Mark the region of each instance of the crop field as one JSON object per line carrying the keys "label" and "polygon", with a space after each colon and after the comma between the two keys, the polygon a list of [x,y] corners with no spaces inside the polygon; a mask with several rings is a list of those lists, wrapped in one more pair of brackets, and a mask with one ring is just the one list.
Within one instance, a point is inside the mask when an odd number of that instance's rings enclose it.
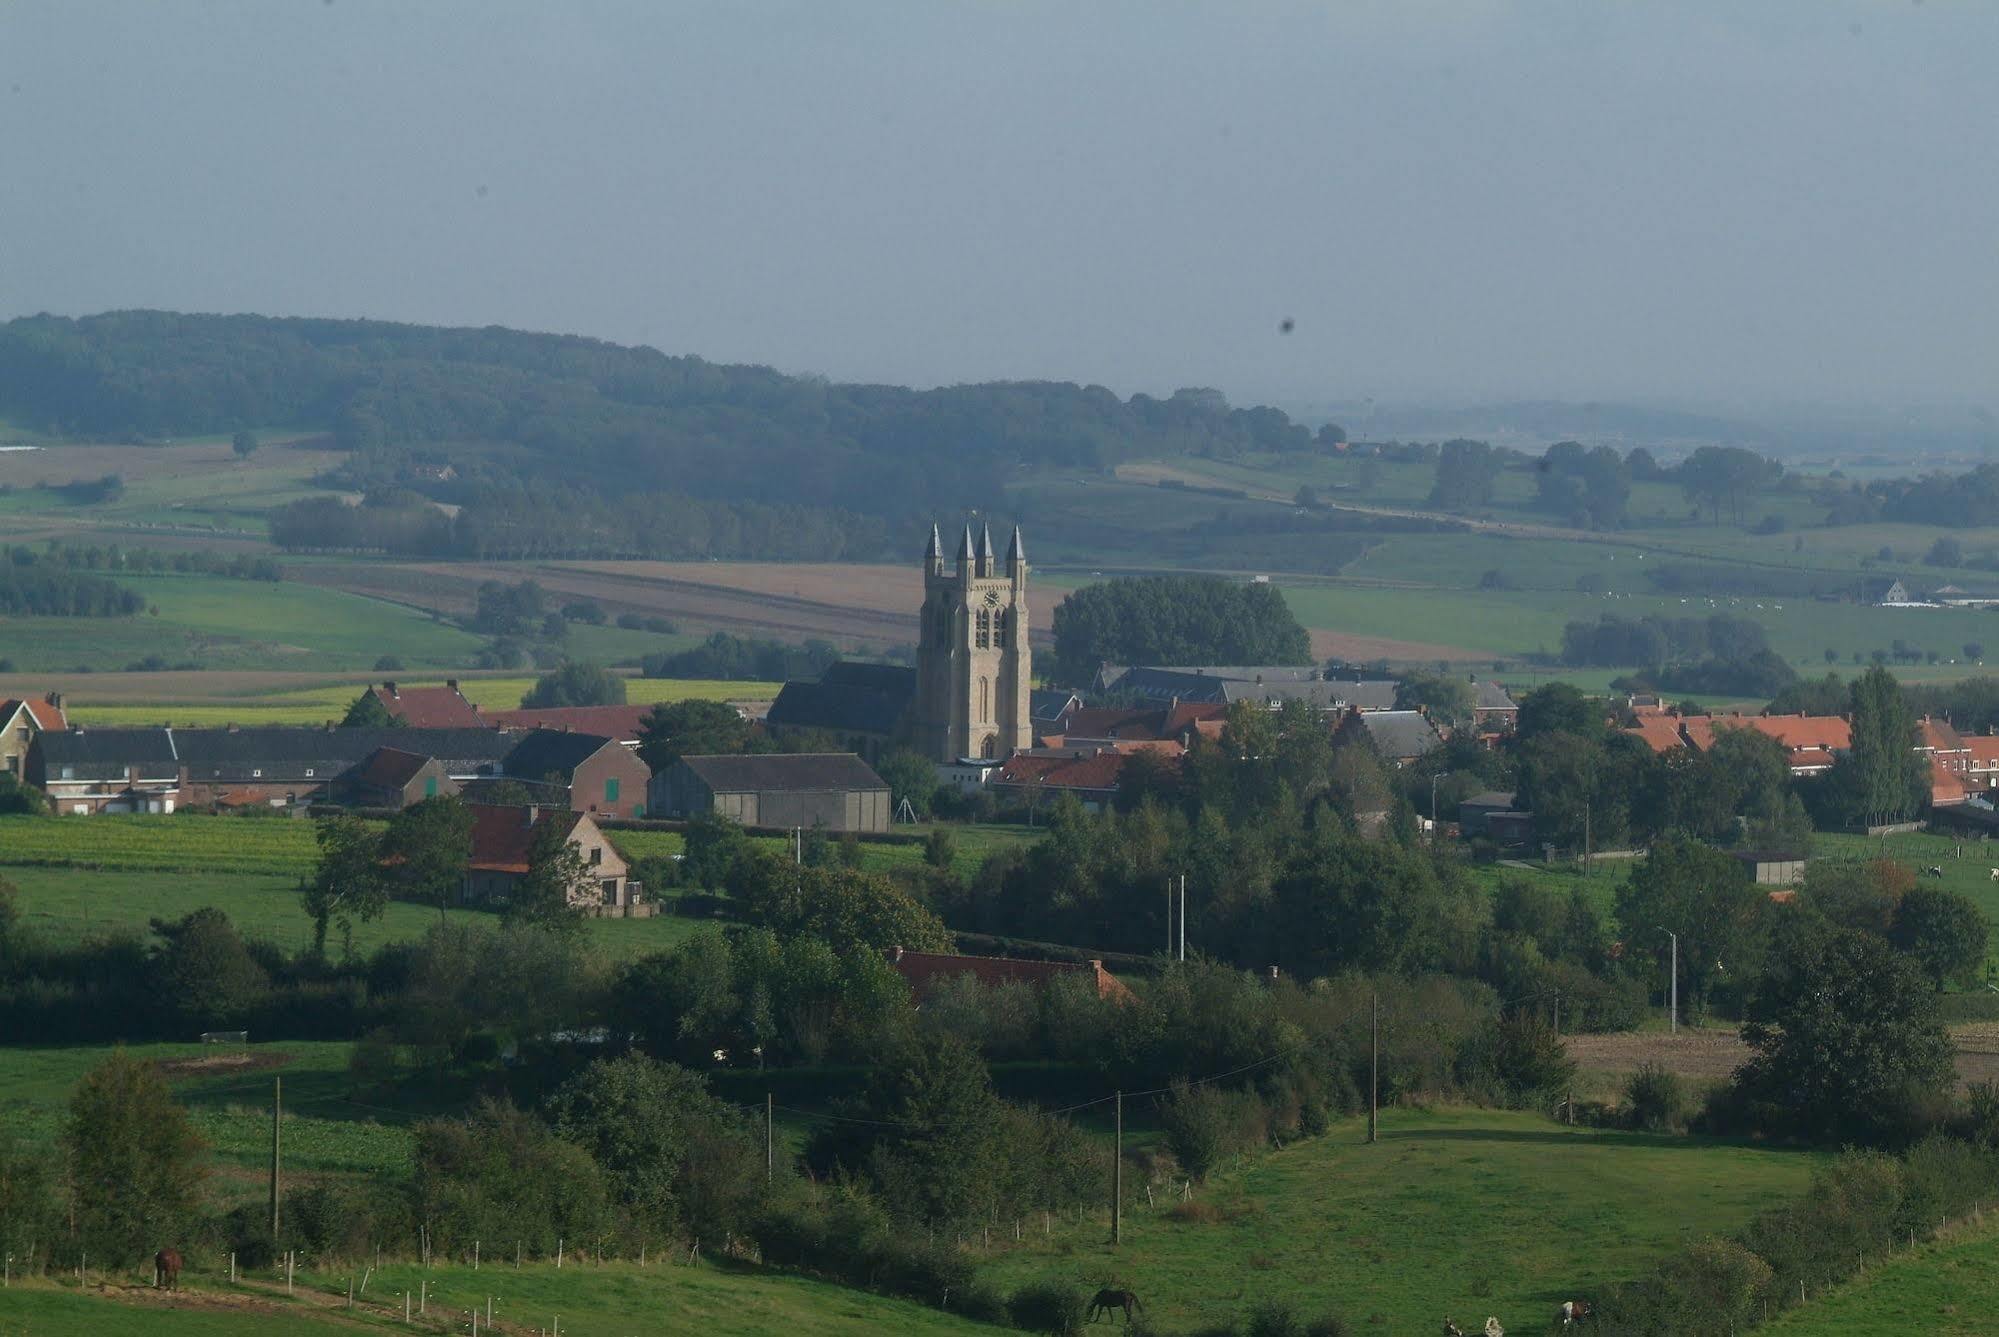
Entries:
{"label": "crop field", "polygon": [[1297,1143],[1216,1178],[1183,1210],[1172,1193],[1127,1215],[1125,1247],[1111,1254],[1101,1217],[1082,1226],[1030,1232],[983,1271],[1005,1288],[1049,1272],[1087,1288],[1115,1283],[1136,1290],[1154,1320],[1180,1328],[1237,1317],[1263,1295],[1280,1295],[1307,1316],[1335,1309],[1355,1331],[1434,1332],[1448,1314],[1469,1331],[1494,1314],[1509,1331],[1539,1332],[1556,1304],[1590,1281],[1640,1275],[1673,1247],[1706,1234],[1727,1233],[1758,1211],[1802,1191],[1816,1161],[1805,1154],[1711,1141],[1563,1127],[1535,1114],[1463,1109],[1385,1110],[1380,1144],[1367,1146],[1363,1121],[1345,1121],[1326,1137]]}
{"label": "crop field", "polygon": [[[62,690],[71,721],[86,725],[132,725],[170,723],[179,726],[238,724],[316,724],[339,720],[367,684],[393,675],[384,671],[333,683],[322,679],[309,686],[296,685],[302,674],[246,674],[18,675],[0,679],[0,694]],[[769,681],[625,678],[628,702],[647,705],[687,700],[770,700],[783,685]],[[454,676],[462,693],[484,711],[516,709],[535,680],[529,676]],[[445,680],[434,675],[395,673],[394,678],[403,686],[437,686]]]}
{"label": "crop field", "polygon": [[1974,1337],[1992,1332],[1994,1311],[1999,1310],[1999,1272],[1991,1265],[1999,1245],[1999,1224],[1988,1214],[1983,1222],[1955,1226],[1940,1240],[1920,1243],[1915,1250],[1869,1266],[1862,1274],[1776,1319],[1767,1330],[1793,1337],[1902,1337],[1915,1332],[1931,1337]]}

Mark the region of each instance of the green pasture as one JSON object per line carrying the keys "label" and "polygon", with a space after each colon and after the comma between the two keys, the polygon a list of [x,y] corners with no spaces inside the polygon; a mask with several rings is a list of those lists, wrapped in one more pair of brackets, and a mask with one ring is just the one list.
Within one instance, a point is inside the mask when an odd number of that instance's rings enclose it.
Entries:
{"label": "green pasture", "polygon": [[[1815,837],[1814,856],[1890,858],[1912,869],[1924,885],[1939,885],[1960,893],[1977,905],[1994,927],[1992,959],[1999,959],[1999,881],[1995,881],[1990,870],[1999,866],[1999,840],[1984,840],[1923,833],[1913,833],[1876,838],[1842,833],[1821,833]],[[1929,868],[1941,869],[1942,879],[1931,879],[1923,874]]]}
{"label": "green pasture", "polygon": [[1993,1314],[1999,1310],[1999,1272],[1992,1263],[1999,1251],[1999,1233],[1989,1222],[1958,1227],[1939,1240],[1919,1243],[1916,1249],[1869,1265],[1862,1274],[1776,1319],[1767,1330],[1796,1337],[1899,1337],[1918,1332],[1930,1337],[1973,1337],[1993,1331]]}
{"label": "green pasture", "polygon": [[1565,1127],[1536,1114],[1489,1110],[1392,1108],[1383,1113],[1381,1142],[1367,1146],[1363,1120],[1344,1121],[1329,1134],[1254,1159],[1198,1190],[1190,1213],[1178,1210],[1178,1193],[1162,1185],[1156,1206],[1137,1205],[1126,1215],[1124,1247],[1110,1250],[1101,1212],[1083,1225],[1027,1230],[1023,1244],[999,1246],[983,1274],[1005,1288],[1048,1274],[1087,1289],[1114,1283],[1137,1291],[1154,1320],[1178,1329],[1239,1317],[1261,1297],[1281,1297],[1307,1316],[1336,1310],[1355,1331],[1432,1332],[1448,1314],[1469,1332],[1495,1314],[1509,1331],[1539,1332],[1557,1303],[1591,1282],[1641,1275],[1680,1243],[1737,1228],[1758,1212],[1802,1192],[1816,1161],[1810,1155],[1722,1142]]}
{"label": "green pasture", "polygon": [[247,1337],[280,1330],[313,1332],[353,1331],[355,1325],[338,1316],[316,1314],[302,1304],[281,1304],[282,1295],[265,1304],[236,1295],[206,1303],[191,1297],[170,1308],[139,1288],[150,1285],[150,1271],[144,1276],[122,1274],[115,1285],[102,1284],[94,1277],[88,1290],[79,1289],[73,1281],[22,1283],[0,1293],[0,1337]]}

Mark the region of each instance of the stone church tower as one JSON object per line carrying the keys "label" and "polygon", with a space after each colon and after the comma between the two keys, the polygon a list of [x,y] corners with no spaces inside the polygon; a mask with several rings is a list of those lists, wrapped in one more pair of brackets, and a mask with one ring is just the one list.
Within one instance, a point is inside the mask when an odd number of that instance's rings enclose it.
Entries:
{"label": "stone church tower", "polygon": [[947,567],[935,525],[924,557],[925,599],[920,613],[913,743],[918,751],[940,763],[966,758],[1004,759],[1014,751],[1033,746],[1030,706],[1031,674],[1026,587],[1028,570],[1020,532],[1016,525],[1003,564],[995,556],[989,528],[983,528],[976,547],[967,525],[954,564]]}

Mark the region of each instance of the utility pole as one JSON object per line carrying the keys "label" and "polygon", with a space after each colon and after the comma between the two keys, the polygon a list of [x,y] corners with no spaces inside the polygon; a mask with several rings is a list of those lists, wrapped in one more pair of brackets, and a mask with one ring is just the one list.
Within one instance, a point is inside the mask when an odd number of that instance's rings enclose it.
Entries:
{"label": "utility pole", "polygon": [[766,1099],[766,1139],[766,1173],[767,1183],[774,1179],[774,1127],[773,1118],[774,1110],[772,1094],[767,1090]]}
{"label": "utility pole", "polygon": [[1585,798],[1585,829],[1584,870],[1586,877],[1591,870],[1592,839],[1590,802]]}
{"label": "utility pole", "polygon": [[1174,882],[1170,876],[1165,883],[1166,907],[1166,956],[1171,959],[1174,949]]}
{"label": "utility pole", "polygon": [[273,1110],[269,1198],[269,1212],[271,1233],[274,1245],[279,1238],[280,1224],[281,1109],[281,1077],[274,1077]]}
{"label": "utility pole", "polygon": [[1671,942],[1669,999],[1669,1033],[1677,1034],[1677,934],[1660,926],[1660,931],[1666,932]]}
{"label": "utility pole", "polygon": [[1378,991],[1371,994],[1371,1039],[1370,1100],[1368,1138],[1370,1144],[1378,1142],[1378,1068],[1379,1024]]}
{"label": "utility pole", "polygon": [[1122,1094],[1120,1089],[1115,1098],[1115,1146],[1113,1184],[1112,1223],[1112,1243],[1114,1247],[1121,1242],[1122,1190]]}
{"label": "utility pole", "polygon": [[1437,844],[1439,838],[1438,823],[1438,806],[1437,787],[1442,773],[1437,773],[1432,776],[1430,787],[1431,791],[1431,844],[1434,849]]}
{"label": "utility pole", "polygon": [[1186,878],[1184,873],[1179,876],[1179,925],[1178,956],[1180,961],[1184,963],[1186,948]]}

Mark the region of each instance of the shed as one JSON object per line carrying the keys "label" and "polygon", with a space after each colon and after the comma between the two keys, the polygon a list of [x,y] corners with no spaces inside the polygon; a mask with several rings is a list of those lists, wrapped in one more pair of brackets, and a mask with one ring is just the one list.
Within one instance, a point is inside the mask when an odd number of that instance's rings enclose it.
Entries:
{"label": "shed", "polygon": [[1752,883],[1763,886],[1784,887],[1795,885],[1802,881],[1807,862],[1806,857],[1801,855],[1762,851],[1735,851],[1731,854],[1742,866],[1746,875]]}
{"label": "shed", "polygon": [[681,757],[651,779],[648,809],[655,818],[686,818],[714,812],[750,827],[788,828],[820,826],[836,832],[886,832],[892,815],[889,785],[854,753],[802,753],[766,755],[693,755]]}

